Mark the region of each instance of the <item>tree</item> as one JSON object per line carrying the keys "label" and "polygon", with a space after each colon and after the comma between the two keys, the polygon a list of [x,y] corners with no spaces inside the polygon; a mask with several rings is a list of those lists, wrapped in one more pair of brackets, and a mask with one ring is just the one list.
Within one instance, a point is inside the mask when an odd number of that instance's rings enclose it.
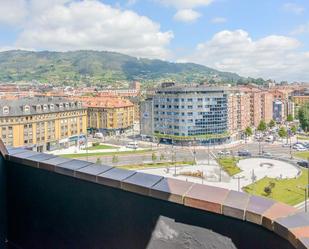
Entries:
{"label": "tree", "polygon": [[258,131],[264,132],[267,128],[266,124],[264,120],[261,120],[257,128]]}
{"label": "tree", "polygon": [[275,183],[273,182],[269,182],[269,185],[264,188],[264,191],[267,196],[269,196],[272,192],[272,191],[275,187]]}
{"label": "tree", "polygon": [[162,152],[160,155],[160,161],[165,159],[165,156]]}
{"label": "tree", "polygon": [[276,124],[274,120],[271,120],[268,125],[270,128],[273,128]]}
{"label": "tree", "polygon": [[294,124],[291,128],[291,132],[294,134],[296,134],[297,130],[297,126],[295,125]]}
{"label": "tree", "polygon": [[280,127],[280,128],[278,132],[279,137],[282,138],[287,137],[287,129],[286,131],[285,127]]}
{"label": "tree", "polygon": [[300,123],[302,129],[307,132],[309,129],[309,105],[307,104],[303,106],[299,109],[298,116]]}
{"label": "tree", "polygon": [[152,161],[156,161],[157,160],[157,156],[155,152],[153,152],[152,155]]}
{"label": "tree", "polygon": [[290,113],[287,117],[287,121],[290,122],[292,122],[294,119],[293,115],[291,114]]}
{"label": "tree", "polygon": [[264,191],[267,197],[268,196],[271,194],[272,190],[269,186],[266,186],[264,189]]}
{"label": "tree", "polygon": [[96,165],[97,164],[101,165],[102,164],[102,160],[98,157],[96,161]]}
{"label": "tree", "polygon": [[251,127],[248,126],[245,130],[245,133],[246,137],[252,136],[253,132],[251,128]]}

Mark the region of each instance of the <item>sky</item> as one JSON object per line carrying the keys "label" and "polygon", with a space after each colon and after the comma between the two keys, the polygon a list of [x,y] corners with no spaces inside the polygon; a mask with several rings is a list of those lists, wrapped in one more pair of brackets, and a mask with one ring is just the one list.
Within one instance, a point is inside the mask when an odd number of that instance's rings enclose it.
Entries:
{"label": "sky", "polygon": [[138,57],[153,58],[177,62],[193,62],[224,71],[234,72],[246,77],[294,81],[309,81],[309,0],[303,0],[155,0],[0,0],[0,52],[13,49],[63,51],[68,51],[89,49],[94,50],[119,52]]}

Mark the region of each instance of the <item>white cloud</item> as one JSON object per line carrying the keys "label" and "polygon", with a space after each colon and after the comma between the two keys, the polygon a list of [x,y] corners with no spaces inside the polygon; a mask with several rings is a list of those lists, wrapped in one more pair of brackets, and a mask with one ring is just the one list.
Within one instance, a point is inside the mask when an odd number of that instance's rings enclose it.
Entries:
{"label": "white cloud", "polygon": [[27,14],[26,1],[24,0],[1,0],[0,3],[0,24],[3,24],[16,25],[22,22],[24,18],[25,18]]}
{"label": "white cloud", "polygon": [[253,40],[247,32],[243,30],[230,31],[226,30],[216,34],[208,41],[197,46],[195,54],[185,59],[189,60],[222,70],[238,73],[245,76],[271,78],[281,80],[281,79],[294,80],[309,80],[309,52],[299,52],[300,42],[296,39],[284,36],[271,35],[258,40]]}
{"label": "white cloud", "polygon": [[137,0],[127,0],[127,5],[130,6],[135,5],[137,2]]}
{"label": "white cloud", "polygon": [[[43,6],[47,1],[41,5],[35,4],[37,15],[35,15],[26,22],[20,35],[17,41],[17,46],[61,51],[87,49],[115,51],[137,56],[156,58],[165,58],[169,57],[169,50],[166,48],[173,37],[172,31],[164,32],[160,31],[160,25],[154,22],[145,16],[141,16],[132,11],[123,11],[104,4],[98,1],[87,1],[71,2],[63,0],[57,0],[48,8]],[[40,2],[39,0],[34,1]]]}
{"label": "white cloud", "polygon": [[201,16],[200,13],[195,11],[191,9],[181,9],[183,10],[178,10],[176,14],[174,15],[174,19],[178,21],[185,22],[193,22],[199,18]]}
{"label": "white cloud", "polygon": [[309,33],[309,23],[305,24],[303,24],[299,26],[294,30],[291,32],[291,35],[298,35],[306,33]]}
{"label": "white cloud", "polygon": [[294,3],[285,3],[283,6],[283,8],[285,11],[293,13],[298,15],[303,13],[305,10],[305,8],[301,6]]}
{"label": "white cloud", "polygon": [[227,21],[227,19],[223,17],[216,17],[212,19],[211,22],[215,24],[217,24],[226,23]]}
{"label": "white cloud", "polygon": [[213,2],[215,0],[156,0],[163,4],[167,6],[172,6],[178,9],[190,9],[202,6],[206,6]]}

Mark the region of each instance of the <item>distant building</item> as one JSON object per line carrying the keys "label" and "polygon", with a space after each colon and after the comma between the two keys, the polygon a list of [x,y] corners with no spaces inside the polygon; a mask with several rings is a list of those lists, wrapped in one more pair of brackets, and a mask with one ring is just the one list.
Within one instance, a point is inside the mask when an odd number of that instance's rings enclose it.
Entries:
{"label": "distant building", "polygon": [[154,119],[153,110],[154,112],[153,104],[153,100],[152,98],[148,98],[141,103],[140,110],[140,133],[142,137],[148,137],[152,138],[154,134]]}
{"label": "distant building", "polygon": [[229,130],[231,133],[236,135],[241,133],[243,131],[249,126],[251,126],[250,117],[250,97],[249,95],[239,91],[231,91],[228,98],[228,122]]}
{"label": "distant building", "polygon": [[277,122],[283,122],[284,120],[285,113],[284,108],[284,103],[280,100],[275,100],[273,103],[273,120],[275,120]]}
{"label": "distant building", "polygon": [[115,97],[97,97],[89,98],[77,98],[81,101],[87,106],[88,110],[88,127],[94,129],[107,135],[111,135],[120,134],[129,129],[133,129],[134,115],[134,107],[133,103],[128,100]]}
{"label": "distant building", "polygon": [[36,98],[30,98],[18,99],[13,101],[9,100],[0,100],[0,134],[2,139],[7,146],[22,147],[28,147],[40,152],[57,148],[67,145],[71,142],[76,143],[78,142],[78,136],[82,134],[86,134],[87,118],[87,113],[86,108],[83,107],[81,102],[62,98],[34,97]]}
{"label": "distant building", "polygon": [[268,123],[273,119],[273,109],[274,95],[271,93],[266,91],[261,94],[261,119]]}
{"label": "distant building", "polygon": [[288,115],[292,115],[295,119],[295,104],[291,101],[287,101],[286,104],[286,118]]}
{"label": "distant building", "polygon": [[292,97],[292,101],[296,104],[294,105],[301,106],[305,104],[309,103],[309,95],[295,95],[293,96]]}
{"label": "distant building", "polygon": [[226,141],[229,139],[228,128],[228,93],[222,88],[214,88],[201,85],[202,86],[172,86],[174,85],[158,89],[153,97],[153,110],[154,133],[161,141],[174,142],[190,142],[194,141],[201,144],[214,143],[218,143]]}

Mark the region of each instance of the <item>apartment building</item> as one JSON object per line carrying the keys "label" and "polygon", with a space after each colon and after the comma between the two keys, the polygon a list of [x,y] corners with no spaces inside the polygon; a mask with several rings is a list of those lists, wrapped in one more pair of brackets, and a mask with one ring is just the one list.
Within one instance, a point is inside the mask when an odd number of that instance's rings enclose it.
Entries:
{"label": "apartment building", "polygon": [[78,98],[87,106],[88,118],[88,127],[96,130],[105,134],[110,135],[120,134],[129,129],[133,129],[134,119],[134,104],[127,99],[123,99],[116,97],[99,97],[89,98]]}
{"label": "apartment building", "polygon": [[223,142],[229,139],[228,130],[228,93],[222,88],[213,88],[202,85],[194,86],[184,86],[168,85],[157,90],[155,95],[153,97],[153,110],[154,132],[160,139],[167,140],[172,140],[172,142],[178,142],[182,140],[190,141],[197,140],[200,144],[213,143],[218,143]]}
{"label": "apartment building", "polygon": [[153,115],[154,110],[153,103],[153,99],[151,98],[147,98],[141,103],[140,110],[140,133],[142,137],[152,137],[154,133],[154,124],[153,119],[154,113]]}
{"label": "apartment building", "polygon": [[296,95],[292,96],[292,101],[296,104],[294,105],[301,106],[305,104],[308,104],[309,102],[309,94],[307,95]]}
{"label": "apartment building", "polygon": [[78,136],[82,134],[86,134],[87,124],[87,112],[81,102],[71,100],[64,98],[57,98],[35,97],[33,98],[26,98],[14,100],[0,100],[0,135],[2,139],[7,146],[22,147],[28,147],[34,150],[39,151],[51,150],[58,147],[63,144],[69,142],[69,137]]}
{"label": "apartment building", "polygon": [[251,126],[250,105],[250,96],[247,94],[236,90],[229,92],[228,101],[228,125],[230,133],[233,134],[238,135],[236,134],[242,131],[243,131],[247,128],[245,127]]}
{"label": "apartment building", "polygon": [[273,119],[274,119],[274,105],[273,103],[279,98],[275,96],[271,93],[267,91],[263,91],[260,96],[261,96],[261,119],[268,123]]}

